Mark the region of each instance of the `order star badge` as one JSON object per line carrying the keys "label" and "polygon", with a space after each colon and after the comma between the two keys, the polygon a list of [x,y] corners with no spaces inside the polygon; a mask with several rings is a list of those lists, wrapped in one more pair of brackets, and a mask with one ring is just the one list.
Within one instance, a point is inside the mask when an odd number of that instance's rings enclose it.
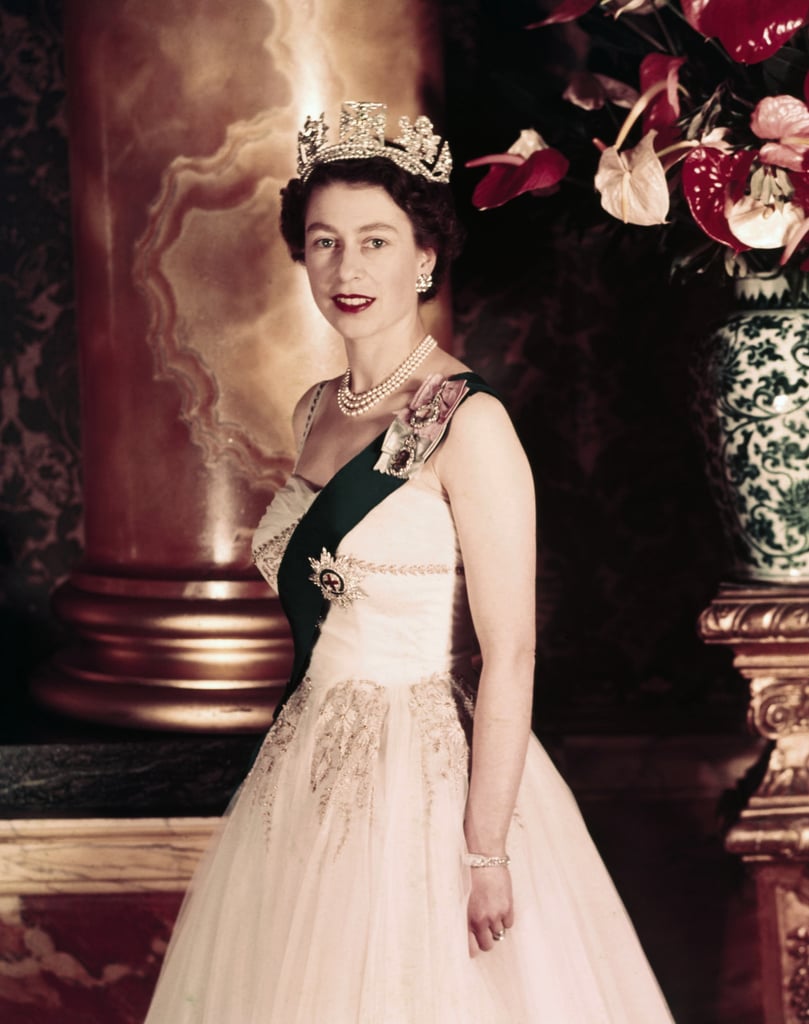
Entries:
{"label": "order star badge", "polygon": [[319,560],[309,557],[309,562],[313,572],[308,579],[318,587],[325,598],[341,607],[348,607],[353,601],[367,596],[359,585],[365,575],[356,561],[349,556],[341,555],[333,556],[323,547]]}

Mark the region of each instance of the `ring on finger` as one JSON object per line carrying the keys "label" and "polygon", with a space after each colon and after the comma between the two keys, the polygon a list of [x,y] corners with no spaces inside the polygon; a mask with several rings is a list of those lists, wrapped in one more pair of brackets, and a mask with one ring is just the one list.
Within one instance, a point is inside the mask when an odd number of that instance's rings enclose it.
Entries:
{"label": "ring on finger", "polygon": [[494,941],[501,941],[506,935],[506,930],[507,929],[503,928],[498,931],[492,933]]}

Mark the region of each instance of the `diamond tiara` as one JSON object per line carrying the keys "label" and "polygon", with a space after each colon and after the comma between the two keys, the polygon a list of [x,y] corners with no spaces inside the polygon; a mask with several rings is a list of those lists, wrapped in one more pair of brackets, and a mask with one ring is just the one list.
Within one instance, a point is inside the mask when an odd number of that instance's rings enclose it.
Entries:
{"label": "diamond tiara", "polygon": [[447,143],[434,133],[432,122],[425,116],[419,116],[412,124],[406,116],[399,119],[400,136],[390,142],[385,139],[387,105],[380,103],[358,102],[344,102],[340,117],[339,142],[329,145],[327,141],[328,128],[322,114],[317,120],[307,116],[303,129],[298,136],[298,173],[302,181],[306,181],[316,165],[343,159],[362,159],[379,156],[389,159],[405,170],[438,183],[448,183],[452,167],[452,159]]}

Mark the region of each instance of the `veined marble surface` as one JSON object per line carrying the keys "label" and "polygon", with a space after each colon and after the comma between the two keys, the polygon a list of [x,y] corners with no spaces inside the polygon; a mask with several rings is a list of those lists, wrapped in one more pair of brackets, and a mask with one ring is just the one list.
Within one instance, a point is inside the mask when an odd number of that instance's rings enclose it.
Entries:
{"label": "veined marble surface", "polygon": [[183,891],[219,820],[215,818],[176,818],[172,819],[88,819],[14,820],[0,821],[0,895],[103,893],[124,892]]}
{"label": "veined marble surface", "polygon": [[126,895],[0,896],[0,1020],[5,1024],[142,1024],[180,900],[178,893],[140,893]]}
{"label": "veined marble surface", "polygon": [[224,737],[130,734],[69,741],[0,744],[0,819],[76,817],[82,818],[206,816],[221,814],[246,773],[261,737],[257,736]]}

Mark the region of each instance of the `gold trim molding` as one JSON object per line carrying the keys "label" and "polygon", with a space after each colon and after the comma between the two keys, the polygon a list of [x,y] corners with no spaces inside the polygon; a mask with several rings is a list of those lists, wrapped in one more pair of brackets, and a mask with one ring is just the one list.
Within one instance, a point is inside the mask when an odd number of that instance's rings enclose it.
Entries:
{"label": "gold trim molding", "polygon": [[809,959],[809,588],[805,585],[725,585],[699,619],[699,632],[706,643],[727,645],[732,649],[735,667],[749,683],[748,719],[751,729],[771,743],[762,779],[724,841],[727,849],[752,865],[757,887],[762,965],[762,999],[767,1024],[798,1024],[809,1019],[809,986],[806,982]]}
{"label": "gold trim molding", "polygon": [[774,587],[769,585],[751,586],[724,584],[719,595],[702,614],[699,620],[700,635],[708,643],[737,643],[749,641],[759,641],[771,644],[781,641],[809,643],[809,586]]}

